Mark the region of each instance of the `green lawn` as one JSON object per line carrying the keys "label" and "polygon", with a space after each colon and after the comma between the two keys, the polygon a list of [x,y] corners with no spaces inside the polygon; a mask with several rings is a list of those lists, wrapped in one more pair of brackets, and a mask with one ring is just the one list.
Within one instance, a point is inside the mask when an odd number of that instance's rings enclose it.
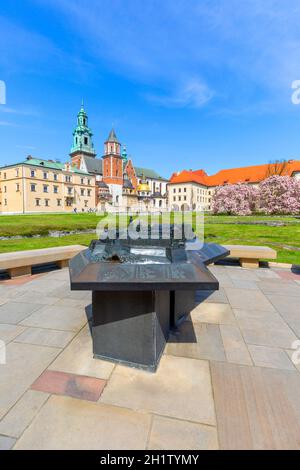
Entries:
{"label": "green lawn", "polygon": [[[205,220],[205,240],[209,242],[235,244],[261,245],[270,246],[278,251],[278,262],[300,264],[300,220],[293,217],[250,216],[248,217],[216,216],[206,215]],[[50,230],[83,230],[95,228],[101,218],[95,214],[68,214],[48,215],[34,215],[0,216],[0,236],[27,235],[44,235],[39,238],[33,238],[6,240],[0,240],[0,252],[5,252],[64,245],[77,244],[89,245],[90,240],[96,238],[96,234],[78,234],[55,238],[46,236]],[[266,221],[284,222],[284,226],[253,225],[253,222],[262,222]]]}

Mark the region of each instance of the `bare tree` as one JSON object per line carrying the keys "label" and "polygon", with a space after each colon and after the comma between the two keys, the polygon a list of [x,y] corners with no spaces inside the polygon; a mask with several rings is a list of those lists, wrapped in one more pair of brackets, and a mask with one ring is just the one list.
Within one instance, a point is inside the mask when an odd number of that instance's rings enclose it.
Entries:
{"label": "bare tree", "polygon": [[269,162],[267,169],[267,173],[266,177],[277,175],[281,176],[286,175],[286,170],[288,163],[288,161],[286,160],[276,160],[272,162]]}

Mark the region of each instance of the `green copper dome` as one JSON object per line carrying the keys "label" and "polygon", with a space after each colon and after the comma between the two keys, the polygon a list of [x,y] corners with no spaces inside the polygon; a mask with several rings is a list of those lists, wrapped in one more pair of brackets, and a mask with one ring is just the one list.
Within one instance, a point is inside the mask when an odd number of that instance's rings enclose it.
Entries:
{"label": "green copper dome", "polygon": [[128,158],[127,157],[127,152],[125,144],[123,147],[122,153],[121,155],[125,163],[126,161],[127,163]]}
{"label": "green copper dome", "polygon": [[95,151],[93,142],[92,138],[93,134],[91,130],[88,126],[88,116],[84,108],[83,102],[77,116],[77,125],[73,132],[73,144],[71,150],[71,154],[79,151],[84,152],[95,155]]}

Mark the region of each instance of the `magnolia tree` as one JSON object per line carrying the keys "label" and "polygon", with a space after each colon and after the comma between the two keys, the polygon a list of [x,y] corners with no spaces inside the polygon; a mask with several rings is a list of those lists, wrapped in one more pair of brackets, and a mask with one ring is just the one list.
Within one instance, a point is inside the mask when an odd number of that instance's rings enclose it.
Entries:
{"label": "magnolia tree", "polygon": [[263,181],[259,185],[259,211],[268,214],[280,214],[284,215],[289,214],[300,214],[300,181],[294,178],[287,176],[271,176],[271,177]]}
{"label": "magnolia tree", "polygon": [[231,215],[250,215],[254,210],[255,212],[257,197],[257,190],[254,186],[245,184],[235,184],[233,185],[228,185],[216,188],[215,192],[212,199],[212,209],[215,214],[219,214],[221,213]]}
{"label": "magnolia tree", "polygon": [[215,214],[250,215],[255,212],[261,212],[267,214],[300,214],[300,181],[288,176],[280,176],[276,175],[268,178],[260,183],[257,187],[247,184],[239,184],[217,187],[212,199],[212,209]]}

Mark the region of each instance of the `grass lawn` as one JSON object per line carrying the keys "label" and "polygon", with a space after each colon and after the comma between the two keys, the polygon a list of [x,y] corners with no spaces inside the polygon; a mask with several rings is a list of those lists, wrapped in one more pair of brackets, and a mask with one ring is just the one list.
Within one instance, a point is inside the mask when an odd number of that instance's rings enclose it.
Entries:
{"label": "grass lawn", "polygon": [[[205,241],[226,244],[264,245],[274,248],[278,253],[278,262],[300,264],[300,220],[293,217],[251,216],[247,217],[219,216],[206,215],[205,220]],[[22,239],[0,240],[0,252],[5,252],[74,244],[88,245],[91,240],[96,238],[96,234],[75,234],[57,238],[46,236],[50,230],[60,230],[65,231],[94,229],[101,218],[95,214],[64,214],[50,215],[45,214],[41,215],[0,216],[0,236],[29,235],[44,235],[39,238],[28,238]],[[284,222],[285,226],[273,226],[261,225],[267,221]],[[259,223],[254,226],[254,222]]]}

